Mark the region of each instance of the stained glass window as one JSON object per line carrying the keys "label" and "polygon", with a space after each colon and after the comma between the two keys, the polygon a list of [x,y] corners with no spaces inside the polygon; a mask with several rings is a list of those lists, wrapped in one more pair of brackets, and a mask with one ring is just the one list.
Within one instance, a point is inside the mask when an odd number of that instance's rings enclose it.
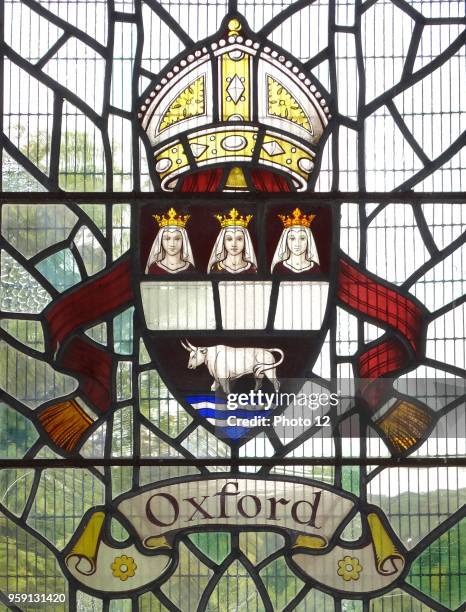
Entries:
{"label": "stained glass window", "polygon": [[0,431],[0,609],[32,611],[46,609],[76,612],[249,612],[268,611],[397,612],[463,610],[466,603],[465,246],[465,4],[457,1],[418,0],[228,0],[5,0],[2,4],[1,220]]}

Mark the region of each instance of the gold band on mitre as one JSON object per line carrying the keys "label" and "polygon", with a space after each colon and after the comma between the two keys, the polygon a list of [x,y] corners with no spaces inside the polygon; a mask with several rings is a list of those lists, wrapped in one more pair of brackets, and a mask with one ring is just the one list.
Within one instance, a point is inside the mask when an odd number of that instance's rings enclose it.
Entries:
{"label": "gold band on mitre", "polygon": [[219,221],[221,228],[236,226],[247,228],[248,225],[253,216],[253,215],[240,216],[238,211],[234,208],[230,210],[230,211],[228,216],[223,216],[219,214],[214,215],[217,220]]}
{"label": "gold band on mitre", "polygon": [[167,211],[166,216],[152,215],[154,219],[158,224],[160,228],[171,226],[180,227],[185,228],[186,224],[190,217],[190,215],[178,215],[173,207]]}
{"label": "gold band on mitre", "polygon": [[295,208],[291,216],[279,215],[277,216],[282,222],[285,229],[292,227],[298,226],[305,227],[309,228],[311,224],[316,216],[315,214],[305,215],[302,212],[299,208]]}

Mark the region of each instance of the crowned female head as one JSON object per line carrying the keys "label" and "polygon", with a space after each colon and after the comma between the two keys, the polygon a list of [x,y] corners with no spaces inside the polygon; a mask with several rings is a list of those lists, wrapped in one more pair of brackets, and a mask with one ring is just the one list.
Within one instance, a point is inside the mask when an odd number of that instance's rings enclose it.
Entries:
{"label": "crowned female head", "polygon": [[316,215],[304,215],[298,207],[293,212],[291,216],[278,215],[283,224],[283,230],[276,248],[271,265],[271,271],[279,271],[300,273],[309,271],[316,272],[320,271],[318,253],[310,227]]}
{"label": "crowned female head", "polygon": [[146,273],[175,273],[189,270],[194,268],[194,261],[191,247],[187,231],[185,226],[190,216],[177,215],[175,209],[171,208],[168,211],[166,216],[152,215],[160,228],[153,242],[145,270]]}
{"label": "crowned female head", "polygon": [[211,253],[207,269],[208,272],[244,273],[253,273],[257,271],[257,262],[251,238],[247,227],[253,215],[240,216],[237,210],[233,208],[229,213],[229,216],[215,215],[220,224],[221,229],[218,235]]}

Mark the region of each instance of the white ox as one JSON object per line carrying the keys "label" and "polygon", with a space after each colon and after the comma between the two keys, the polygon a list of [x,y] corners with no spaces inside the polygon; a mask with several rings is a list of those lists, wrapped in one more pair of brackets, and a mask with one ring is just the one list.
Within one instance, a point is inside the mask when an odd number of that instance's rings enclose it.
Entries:
{"label": "white ox", "polygon": [[[186,339],[180,343],[189,353],[188,369],[194,369],[201,365],[205,364],[214,380],[210,390],[215,391],[221,386],[227,395],[230,391],[230,381],[237,379],[251,373],[255,379],[255,390],[260,389],[265,375],[271,381],[277,393],[281,384],[277,378],[276,368],[284,361],[284,352],[278,348],[233,347],[222,345],[218,345],[207,347],[195,347]],[[273,353],[278,353],[280,358],[275,360]]]}

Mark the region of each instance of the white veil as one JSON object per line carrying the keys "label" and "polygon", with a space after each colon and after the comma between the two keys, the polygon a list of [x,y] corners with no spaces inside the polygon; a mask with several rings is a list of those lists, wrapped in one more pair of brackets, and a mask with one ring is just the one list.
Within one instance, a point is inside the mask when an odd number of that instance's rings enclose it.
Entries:
{"label": "white veil", "polygon": [[210,256],[207,268],[207,272],[210,272],[213,265],[224,260],[227,256],[227,252],[224,245],[224,240],[227,230],[238,230],[242,231],[244,238],[244,246],[243,259],[255,267],[257,267],[257,262],[251,238],[247,229],[241,226],[238,225],[234,226],[229,226],[222,228],[217,238]]}
{"label": "white veil", "polygon": [[178,230],[181,234],[183,243],[181,255],[181,259],[186,262],[188,262],[194,267],[195,267],[193,255],[188,235],[185,228],[172,225],[161,228],[154,239],[144,272],[147,274],[151,265],[159,262],[164,258],[165,254],[162,241],[163,237],[165,231],[171,231]]}
{"label": "white veil", "polygon": [[318,264],[320,263],[316,246],[312,233],[309,227],[299,226],[294,226],[284,229],[282,233],[274,254],[271,266],[271,273],[277,264],[285,261],[290,257],[291,253],[288,247],[287,240],[288,242],[288,236],[290,231],[298,228],[306,233],[307,237],[307,241],[306,260]]}

